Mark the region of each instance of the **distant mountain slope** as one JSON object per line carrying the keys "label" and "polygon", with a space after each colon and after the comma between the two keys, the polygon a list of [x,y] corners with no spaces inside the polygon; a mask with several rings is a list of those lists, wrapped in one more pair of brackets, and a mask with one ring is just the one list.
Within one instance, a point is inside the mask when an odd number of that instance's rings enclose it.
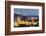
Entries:
{"label": "distant mountain slope", "polygon": [[14,14],[14,16],[20,16],[31,17],[38,17],[38,18],[40,17],[36,15],[32,15],[28,16],[30,15],[26,16],[26,15]]}

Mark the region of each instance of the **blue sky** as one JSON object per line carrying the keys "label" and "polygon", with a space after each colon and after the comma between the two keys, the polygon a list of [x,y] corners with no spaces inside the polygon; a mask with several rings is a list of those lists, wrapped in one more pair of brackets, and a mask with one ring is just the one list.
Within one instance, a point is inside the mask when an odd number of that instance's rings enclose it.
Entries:
{"label": "blue sky", "polygon": [[32,16],[30,15],[34,16],[33,15],[39,16],[39,9],[28,9],[18,8],[14,8],[14,13],[21,15],[28,16]]}

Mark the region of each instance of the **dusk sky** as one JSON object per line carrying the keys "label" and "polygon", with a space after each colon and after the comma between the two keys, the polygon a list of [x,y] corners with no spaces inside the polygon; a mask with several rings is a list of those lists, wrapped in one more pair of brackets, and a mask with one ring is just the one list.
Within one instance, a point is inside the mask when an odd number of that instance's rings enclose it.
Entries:
{"label": "dusk sky", "polygon": [[18,8],[14,8],[14,13],[21,15],[28,16],[34,15],[39,16],[39,9],[28,9]]}

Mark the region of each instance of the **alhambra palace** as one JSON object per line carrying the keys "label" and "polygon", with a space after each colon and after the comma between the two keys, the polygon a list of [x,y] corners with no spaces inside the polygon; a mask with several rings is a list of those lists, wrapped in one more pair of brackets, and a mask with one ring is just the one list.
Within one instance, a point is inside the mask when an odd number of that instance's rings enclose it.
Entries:
{"label": "alhambra palace", "polygon": [[34,25],[38,23],[38,22],[39,21],[35,22],[35,18],[33,17],[28,17],[27,21],[25,18],[25,20],[21,20],[21,17],[17,17],[17,19],[15,16],[15,24],[13,25],[17,26],[21,26],[19,25],[24,26],[29,26]]}

